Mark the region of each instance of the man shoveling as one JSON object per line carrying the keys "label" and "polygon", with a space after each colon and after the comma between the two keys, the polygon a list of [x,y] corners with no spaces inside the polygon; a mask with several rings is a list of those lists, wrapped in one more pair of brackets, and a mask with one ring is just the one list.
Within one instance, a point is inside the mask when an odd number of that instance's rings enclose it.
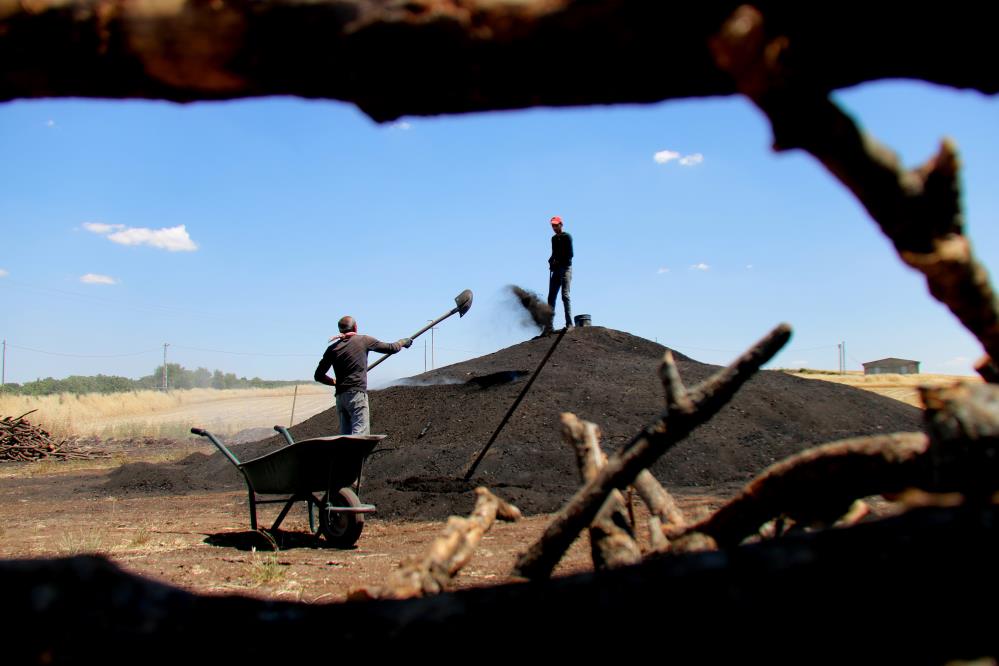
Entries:
{"label": "man shoveling", "polygon": [[[393,354],[412,345],[412,338],[405,338],[393,343],[382,342],[370,336],[357,334],[357,322],[352,316],[345,316],[338,321],[339,336],[333,337],[314,373],[315,381],[336,388],[336,403],[340,434],[359,435],[370,435],[370,420],[367,391],[368,351],[374,351],[386,354]],[[335,380],[327,374],[331,366],[336,376]]]}

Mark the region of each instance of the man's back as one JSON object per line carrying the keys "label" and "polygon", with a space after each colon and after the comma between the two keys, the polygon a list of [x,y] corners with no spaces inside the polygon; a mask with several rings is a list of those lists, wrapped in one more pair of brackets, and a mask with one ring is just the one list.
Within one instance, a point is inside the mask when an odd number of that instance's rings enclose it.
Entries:
{"label": "man's back", "polygon": [[351,390],[367,391],[367,352],[372,351],[384,353],[395,353],[401,349],[400,343],[385,343],[366,335],[357,334],[336,341],[328,347],[317,371],[318,375],[321,369],[324,374],[332,365],[336,378],[336,393],[338,394]]}

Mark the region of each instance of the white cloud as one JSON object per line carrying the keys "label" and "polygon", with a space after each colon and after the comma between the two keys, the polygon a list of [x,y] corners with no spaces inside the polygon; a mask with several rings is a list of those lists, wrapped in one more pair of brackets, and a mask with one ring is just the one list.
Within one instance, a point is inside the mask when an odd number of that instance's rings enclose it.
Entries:
{"label": "white cloud", "polygon": [[56,122],[54,120],[50,119],[46,121],[46,126],[52,128],[50,127],[54,127],[56,124]]}
{"label": "white cloud", "polygon": [[125,245],[145,245],[173,252],[180,251],[195,251],[197,246],[190,237],[186,229],[186,225],[179,225],[174,227],[155,229],[129,227],[109,235],[108,239],[115,243]]}
{"label": "white cloud", "polygon": [[411,129],[412,125],[408,122],[400,120],[389,124],[389,128],[403,131],[407,131]]}
{"label": "white cloud", "polygon": [[659,164],[665,164],[672,160],[681,158],[680,153],[668,150],[663,150],[655,153],[653,156],[654,161]]}
{"label": "white cloud", "polygon": [[87,284],[113,285],[118,283],[113,277],[97,274],[89,273],[80,277],[80,282]]}
{"label": "white cloud", "polygon": [[657,274],[662,274],[669,273],[670,269],[667,267],[660,267],[657,272]]}
{"label": "white cloud", "polygon": [[86,222],[82,225],[84,229],[93,233],[104,235],[115,231],[125,229],[125,225],[119,224],[111,224],[91,222]]}
{"label": "white cloud", "polygon": [[9,273],[8,271],[4,269],[0,269],[0,278],[5,277],[9,275]]}
{"label": "white cloud", "polygon": [[755,267],[751,264],[747,264],[746,267],[747,270],[751,270]]}
{"label": "white cloud", "polygon": [[957,356],[941,364],[946,367],[962,367],[966,368],[969,367],[972,361],[970,358],[962,356]]}
{"label": "white cloud", "polygon": [[707,264],[702,262],[692,265],[690,268],[691,270],[708,271],[711,267]]}
{"label": "white cloud", "polygon": [[179,225],[174,227],[155,229],[136,227],[130,227],[120,224],[111,224],[92,222],[87,222],[82,225],[84,229],[93,233],[104,235],[114,243],[131,246],[144,245],[170,251],[195,251],[199,247],[191,239],[186,229],[186,225]]}
{"label": "white cloud", "polygon": [[704,160],[704,156],[699,153],[695,153],[683,157],[679,160],[679,164],[683,166],[693,166],[701,164]]}

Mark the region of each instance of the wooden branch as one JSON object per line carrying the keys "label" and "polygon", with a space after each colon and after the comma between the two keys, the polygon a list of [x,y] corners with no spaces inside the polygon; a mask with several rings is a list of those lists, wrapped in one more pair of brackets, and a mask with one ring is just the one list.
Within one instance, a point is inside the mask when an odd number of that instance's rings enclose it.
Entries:
{"label": "wooden branch", "polygon": [[814,447],[778,462],[753,479],[738,495],[705,519],[688,527],[686,533],[698,532],[710,536],[723,548],[736,545],[749,536],[755,535],[763,524],[780,516],[786,516],[797,522],[808,524],[821,523],[830,525],[847,513],[856,499],[888,492],[901,492],[922,475],[915,461],[929,449],[929,438],[921,433],[900,433],[888,435],[848,439]]}
{"label": "wooden branch", "polygon": [[469,561],[484,535],[498,518],[505,521],[515,521],[521,519],[521,512],[517,507],[497,497],[484,487],[475,488],[477,497],[476,504],[469,518],[454,516],[449,518],[443,535],[437,538],[431,546],[427,555],[421,560],[403,564],[392,573],[384,587],[352,589],[348,595],[349,600],[394,599],[406,599],[441,593]]}
{"label": "wooden branch", "polygon": [[[615,489],[608,496],[589,529],[593,565],[596,570],[606,570],[637,563],[642,559],[641,552],[629,529],[624,498],[621,491]],[[599,445],[600,433],[599,427],[592,423],[581,420],[573,414],[566,412],[560,416],[563,441],[572,448],[576,456],[582,482],[586,483],[594,479],[606,462],[606,457]]]}
{"label": "wooden branch", "polygon": [[[693,663],[842,664],[865,663],[943,663],[996,654],[999,611],[995,604],[971,602],[999,597],[995,564],[999,557],[999,506],[967,506],[954,509],[919,509],[894,518],[845,529],[805,534],[719,552],[658,558],[633,567],[524,584],[507,584],[408,600],[308,605],[234,595],[197,595],[131,574],[98,557],[0,561],[0,586],[4,591],[4,629],[11,638],[4,659],[10,664],[134,663],[138,654],[156,663],[185,663],[196,646],[198,659],[211,663],[296,663],[329,660],[332,647],[340,658],[380,661],[406,654],[429,654],[445,645],[456,654],[487,654],[490,659],[523,660],[527,645],[538,659],[571,663],[607,653],[595,640],[553,641],[552,634],[567,631],[578,637],[625,636],[683,636],[670,647],[670,660]],[[883,612],[863,640],[829,640],[830,628],[840,626],[848,610],[886,607],[920,612]],[[515,618],[516,640],[489,640],[483,653],[483,628],[510,628]],[[761,640],[777,628],[781,640]]]}
{"label": "wooden branch", "polygon": [[552,521],[539,540],[518,558],[512,575],[530,578],[546,578],[581,531],[590,524],[610,492],[615,488],[622,489],[633,483],[638,474],[685,437],[696,427],[708,420],[721,409],[742,385],[787,342],[791,334],[790,326],[782,323],[730,365],[720,370],[691,393],[696,411],[664,414],[638,434],[608,461],[597,477],[580,489]]}
{"label": "wooden branch", "polygon": [[927,428],[931,441],[926,465],[930,483],[922,485],[914,484],[923,489],[935,492],[957,491],[979,498],[986,498],[999,488],[999,384],[972,384],[968,383],[945,387],[921,387],[920,392],[924,403]]}
{"label": "wooden branch", "polygon": [[688,412],[693,412],[694,406],[680,377],[672,352],[668,349],[663,356],[660,368],[660,378],[663,385],[668,410],[678,410]]}
{"label": "wooden branch", "polygon": [[74,440],[53,438],[50,433],[39,426],[30,423],[23,418],[37,410],[31,410],[16,418],[8,417],[0,418],[0,461],[26,462],[52,458],[59,459],[88,459],[111,456],[107,453],[91,451],[71,450],[67,448]]}
{"label": "wooden branch", "polygon": [[740,494],[703,521],[688,528],[686,533],[699,532],[712,536],[721,547],[732,546],[757,533],[761,525],[774,518],[785,516],[802,525],[830,525],[849,513],[854,501],[872,495],[896,495],[913,488],[933,493],[957,492],[974,501],[989,501],[999,488],[999,385],[966,383],[948,387],[921,388],[929,434],[905,433],[843,440],[808,449],[770,467],[748,484]]}
{"label": "wooden branch", "polygon": [[659,521],[659,534],[666,538],[663,529],[676,530],[682,529],[686,524],[686,519],[673,497],[647,469],[639,473],[635,479],[634,486],[645,503],[653,517]]}
{"label": "wooden branch", "polygon": [[[488,0],[386,2],[379,0],[0,0],[0,100],[28,97],[139,97],[184,101],[279,95],[348,100],[379,121],[405,114],[420,115],[528,107],[648,102],[684,97],[734,94],[735,86],[715,65],[706,43],[737,4],[728,0],[707,0],[697,3]],[[797,58],[817,89],[828,90],[884,78],[914,78],[991,93],[999,92],[999,74],[992,65],[992,33],[999,11],[992,3],[939,7],[931,12],[906,12],[901,30],[899,9],[889,3],[866,3],[861,10],[803,13],[792,3],[769,3],[768,16],[801,47]]]}
{"label": "wooden branch", "polygon": [[754,7],[742,6],[732,15],[710,43],[718,66],[731,74],[739,89],[765,113],[772,124],[776,150],[803,149],[812,154],[854,194],[895,247],[903,262],[924,274],[931,294],[948,308],[979,340],[990,357],[999,359],[999,302],[984,265],[975,257],[965,234],[960,198],[959,163],[954,142],[944,139],[937,155],[917,169],[905,170],[894,153],[861,131],[856,124],[829,99],[827,91],[815,85],[813,64],[799,58],[799,48],[807,48],[787,33],[766,34],[776,24]]}

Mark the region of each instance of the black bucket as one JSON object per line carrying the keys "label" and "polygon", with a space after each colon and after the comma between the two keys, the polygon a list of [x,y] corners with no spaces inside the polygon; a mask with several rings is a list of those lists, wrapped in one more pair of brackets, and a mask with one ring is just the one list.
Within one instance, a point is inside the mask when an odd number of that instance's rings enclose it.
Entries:
{"label": "black bucket", "polygon": [[580,327],[586,327],[591,326],[591,316],[588,314],[581,314],[574,317],[575,326]]}

